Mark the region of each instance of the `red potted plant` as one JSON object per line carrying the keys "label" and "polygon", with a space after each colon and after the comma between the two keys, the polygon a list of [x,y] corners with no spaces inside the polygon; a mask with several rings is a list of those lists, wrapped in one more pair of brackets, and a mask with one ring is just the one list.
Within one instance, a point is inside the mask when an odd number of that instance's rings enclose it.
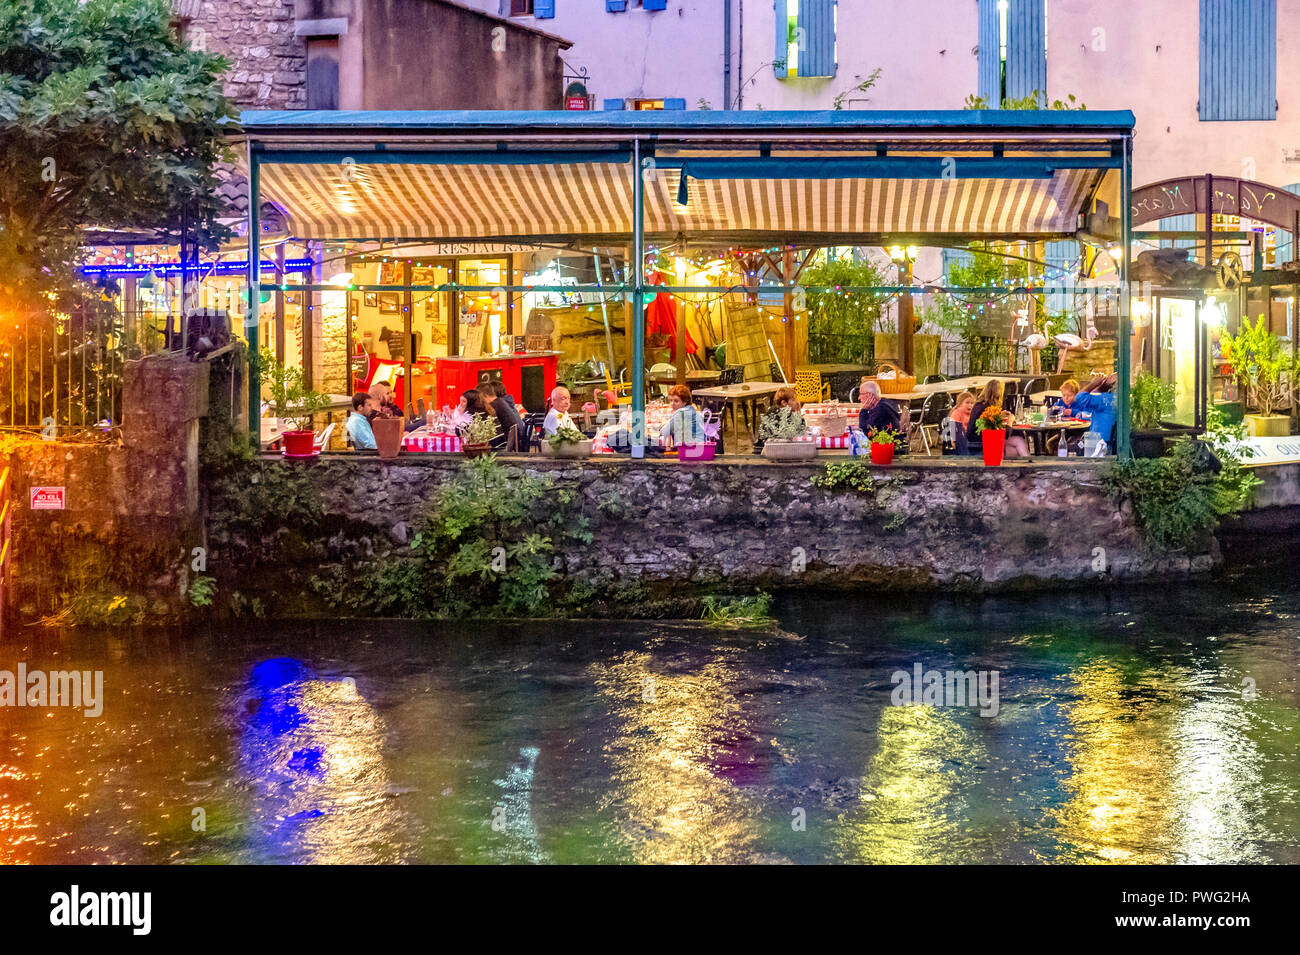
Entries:
{"label": "red potted plant", "polygon": [[892,429],[871,429],[867,435],[870,446],[870,454],[873,465],[886,466],[892,464],[900,435]]}
{"label": "red potted plant", "polygon": [[1006,417],[1001,406],[996,404],[987,406],[976,423],[976,431],[981,437],[983,455],[986,466],[999,466],[1004,459],[1005,445],[1008,428]]}
{"label": "red potted plant", "polygon": [[270,349],[264,349],[256,360],[263,390],[263,395],[268,401],[273,415],[281,420],[281,439],[286,457],[311,457],[315,452],[312,420],[314,415],[329,406],[330,398],[305,386],[303,369],[286,365],[278,360]]}

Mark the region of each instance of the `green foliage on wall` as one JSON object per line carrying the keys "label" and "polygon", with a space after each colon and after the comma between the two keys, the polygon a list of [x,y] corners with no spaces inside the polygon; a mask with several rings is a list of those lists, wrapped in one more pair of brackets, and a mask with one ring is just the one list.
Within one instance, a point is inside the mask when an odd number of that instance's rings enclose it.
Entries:
{"label": "green foliage on wall", "polygon": [[849,295],[834,291],[835,287],[868,287],[882,285],[885,277],[869,261],[856,262],[842,258],[827,258],[806,270],[801,281],[807,287],[826,287],[825,291],[809,291],[806,296],[809,326],[809,360],[814,363],[871,364],[874,358],[874,334],[887,297],[857,293]]}

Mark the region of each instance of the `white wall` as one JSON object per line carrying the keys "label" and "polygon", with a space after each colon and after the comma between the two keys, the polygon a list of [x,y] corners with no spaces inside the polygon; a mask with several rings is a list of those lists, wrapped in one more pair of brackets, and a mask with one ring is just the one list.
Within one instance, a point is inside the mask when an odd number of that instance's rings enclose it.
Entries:
{"label": "white wall", "polygon": [[[1291,56],[1287,38],[1300,35],[1300,0],[1278,0],[1278,119],[1270,122],[1200,122],[1197,115],[1199,22],[1196,0],[1048,0],[1048,95],[1063,98],[1071,92],[1091,109],[1133,109],[1137,119],[1134,184],[1138,186],[1165,178],[1214,172],[1283,186],[1300,181],[1300,163],[1283,162],[1283,149],[1300,150],[1300,69],[1300,57]],[[849,93],[848,108],[909,109],[959,109],[977,87],[977,0],[838,0],[837,77],[778,80],[770,66],[775,54],[772,0],[729,0],[732,11],[732,93],[752,78],[741,94],[744,109],[824,109],[880,66],[883,74],[868,94]],[[667,11],[606,13],[604,0],[556,0],[556,18],[525,22],[575,42],[563,59],[573,67],[587,67],[598,110],[605,98],[680,97],[694,110],[703,98],[714,110],[723,107],[723,0],[670,0]],[[495,14],[503,10],[503,0],[460,0]]]}
{"label": "white wall", "polygon": [[[1091,108],[1128,108],[1136,114],[1135,186],[1178,176],[1212,173],[1253,179],[1282,187],[1300,180],[1300,163],[1283,163],[1282,148],[1300,149],[1300,98],[1300,61],[1287,41],[1300,31],[1300,0],[1277,0],[1278,47],[1277,68],[1278,119],[1258,122],[1202,122],[1198,119],[1199,39],[1198,4],[1190,0],[1126,2],[1122,0],[1048,0],[1048,86],[1053,97],[1072,92]],[[1103,30],[1104,51],[1094,50],[1094,30]]]}

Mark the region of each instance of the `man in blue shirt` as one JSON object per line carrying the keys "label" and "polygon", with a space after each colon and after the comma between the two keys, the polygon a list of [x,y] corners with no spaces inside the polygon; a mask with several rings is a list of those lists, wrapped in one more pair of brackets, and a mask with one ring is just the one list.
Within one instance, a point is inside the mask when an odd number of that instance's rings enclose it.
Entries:
{"label": "man in blue shirt", "polygon": [[1077,380],[1071,378],[1062,384],[1060,406],[1075,413],[1084,412],[1091,414],[1090,429],[1105,440],[1109,454],[1115,451],[1115,428],[1117,419],[1116,396],[1113,392],[1102,392],[1097,389],[1113,386],[1117,379],[1116,374],[1094,379],[1081,389]]}
{"label": "man in blue shirt", "polygon": [[375,399],[368,392],[356,392],[352,398],[352,411],[346,422],[345,427],[354,448],[358,450],[373,450],[377,448],[375,437],[369,419],[378,410]]}

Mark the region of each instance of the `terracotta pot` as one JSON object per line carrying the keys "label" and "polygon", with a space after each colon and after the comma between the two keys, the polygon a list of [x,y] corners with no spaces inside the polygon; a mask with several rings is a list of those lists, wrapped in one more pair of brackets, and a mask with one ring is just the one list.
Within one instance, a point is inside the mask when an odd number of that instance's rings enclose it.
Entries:
{"label": "terracotta pot", "polygon": [[285,455],[289,457],[310,457],[315,453],[314,442],[314,433],[310,430],[290,430],[282,432],[281,437]]}
{"label": "terracotta pot", "polygon": [[475,458],[481,456],[490,452],[491,447],[489,442],[473,443],[462,443],[462,450],[465,457],[470,458]]}
{"label": "terracotta pot", "polygon": [[873,444],[870,445],[870,455],[873,464],[884,466],[892,464],[896,447],[893,443],[887,444]]}
{"label": "terracotta pot", "polygon": [[1004,429],[989,429],[982,432],[982,444],[983,456],[986,466],[998,466],[1002,464],[1005,450],[1005,444],[1007,433]]}
{"label": "terracotta pot", "polygon": [[775,441],[769,440],[764,443],[762,457],[772,460],[806,460],[816,457],[818,452],[817,443],[812,441]]}
{"label": "terracotta pot", "polygon": [[543,439],[541,447],[543,455],[559,458],[574,459],[584,459],[590,457],[594,441],[588,440],[577,442],[563,442],[557,447],[552,446],[549,440]]}
{"label": "terracotta pot", "polygon": [[401,442],[404,430],[404,423],[401,418],[393,417],[376,417],[370,422],[376,441],[378,456],[382,459],[391,460],[396,458],[401,448]]}

